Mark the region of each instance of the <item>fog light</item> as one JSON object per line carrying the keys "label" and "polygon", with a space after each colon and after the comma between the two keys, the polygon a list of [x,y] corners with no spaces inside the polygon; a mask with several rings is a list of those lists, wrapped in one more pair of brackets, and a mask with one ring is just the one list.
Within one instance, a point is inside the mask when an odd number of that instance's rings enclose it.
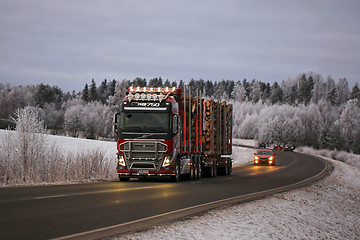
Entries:
{"label": "fog light", "polygon": [[120,155],[118,159],[118,163],[119,165],[124,167],[126,165],[124,157]]}
{"label": "fog light", "polygon": [[171,156],[166,156],[168,157],[164,157],[166,158],[164,159],[162,167],[165,167],[170,165],[171,161]]}

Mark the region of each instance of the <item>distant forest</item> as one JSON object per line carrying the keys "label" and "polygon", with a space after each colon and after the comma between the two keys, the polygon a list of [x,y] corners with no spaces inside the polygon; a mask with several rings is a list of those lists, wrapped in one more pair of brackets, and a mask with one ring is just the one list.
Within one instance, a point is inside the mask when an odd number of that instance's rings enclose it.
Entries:
{"label": "distant forest", "polygon": [[271,84],[261,81],[244,79],[240,81],[224,80],[215,82],[201,79],[197,80],[192,79],[186,82],[164,80],[160,77],[150,79],[138,78],[131,80],[104,80],[99,84],[93,79],[79,92],[65,92],[57,86],[51,86],[43,84],[27,86],[12,86],[0,83],[0,128],[6,128],[10,126],[16,110],[29,106],[39,107],[41,116],[50,134],[55,134],[94,139],[111,139],[115,137],[112,131],[112,117],[119,107],[128,87],[132,86],[149,87],[178,87],[182,88],[184,84],[190,85],[194,96],[199,89],[202,96],[219,100],[225,100],[234,104],[233,127],[233,136],[240,138],[249,138],[269,141],[290,142],[296,145],[307,145],[318,149],[322,148],[344,150],[360,154],[360,91],[357,83],[350,89],[346,78],[342,78],[336,81],[330,76],[323,78],[319,73],[303,73],[293,78]]}

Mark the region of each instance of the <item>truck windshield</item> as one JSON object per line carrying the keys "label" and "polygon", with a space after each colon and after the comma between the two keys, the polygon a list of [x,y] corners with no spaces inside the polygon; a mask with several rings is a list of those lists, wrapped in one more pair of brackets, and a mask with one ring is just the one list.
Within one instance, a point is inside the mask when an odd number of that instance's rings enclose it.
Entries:
{"label": "truck windshield", "polygon": [[170,113],[162,112],[120,112],[120,127],[123,131],[148,132],[169,132],[171,124],[170,119]]}

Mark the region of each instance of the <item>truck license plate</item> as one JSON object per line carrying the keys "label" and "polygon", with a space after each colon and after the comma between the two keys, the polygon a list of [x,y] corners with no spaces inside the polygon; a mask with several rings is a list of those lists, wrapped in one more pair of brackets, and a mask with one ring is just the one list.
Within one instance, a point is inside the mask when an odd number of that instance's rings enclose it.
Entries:
{"label": "truck license plate", "polygon": [[138,170],[138,174],[148,174],[149,172],[149,170]]}

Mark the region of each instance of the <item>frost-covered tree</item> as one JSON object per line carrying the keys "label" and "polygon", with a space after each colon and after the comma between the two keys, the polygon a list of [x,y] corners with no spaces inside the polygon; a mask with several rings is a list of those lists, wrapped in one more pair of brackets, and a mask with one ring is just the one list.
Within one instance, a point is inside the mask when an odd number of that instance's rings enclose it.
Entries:
{"label": "frost-covered tree", "polygon": [[356,99],[352,99],[354,100],[349,100],[346,104],[344,109],[341,114],[339,120],[335,123],[339,126],[341,135],[344,140],[348,143],[348,151],[354,143],[358,133],[359,133],[360,129],[360,108]]}
{"label": "frost-covered tree", "polygon": [[126,95],[127,91],[130,86],[131,85],[129,80],[128,80],[125,79],[120,82],[117,82],[116,85],[115,89],[115,93],[113,96],[109,96],[108,100],[108,104],[113,107],[119,109],[121,104],[123,100]]}
{"label": "frost-covered tree", "polygon": [[70,136],[74,137],[78,137],[81,131],[83,130],[82,123],[83,114],[82,113],[84,108],[84,104],[76,104],[78,105],[73,105],[67,108],[64,115],[64,129]]}
{"label": "frost-covered tree", "polygon": [[336,85],[336,89],[337,105],[340,105],[346,103],[349,98],[349,89],[348,82],[346,78],[340,78]]}
{"label": "frost-covered tree", "polygon": [[44,124],[40,117],[40,108],[36,107],[29,106],[17,110],[15,114],[14,120],[16,124],[16,135],[12,140],[12,149],[15,151],[11,151],[9,157],[13,158],[13,166],[10,170],[13,178],[17,179],[17,181],[26,182],[30,182],[37,181],[43,177],[43,174],[46,174],[45,170],[48,159],[45,158],[46,148],[45,129]]}
{"label": "frost-covered tree", "polygon": [[351,93],[350,94],[350,99],[358,99],[358,102],[360,102],[360,90],[357,82],[352,89]]}
{"label": "frost-covered tree", "polygon": [[246,91],[243,85],[239,82],[237,82],[231,95],[232,95],[234,99],[236,102],[240,102],[240,103],[246,100],[247,96],[246,98]]}
{"label": "frost-covered tree", "polygon": [[258,81],[254,81],[251,85],[251,90],[249,98],[253,103],[257,103],[261,98],[262,96],[262,92],[260,84]]}

